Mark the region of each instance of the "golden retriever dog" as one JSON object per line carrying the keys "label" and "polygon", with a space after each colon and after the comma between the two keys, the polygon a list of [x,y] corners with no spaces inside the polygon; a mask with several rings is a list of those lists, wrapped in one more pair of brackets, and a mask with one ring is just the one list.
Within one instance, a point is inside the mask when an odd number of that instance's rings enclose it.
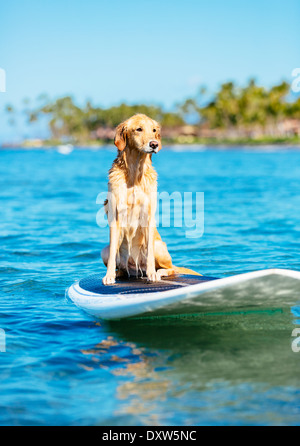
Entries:
{"label": "golden retriever dog", "polygon": [[157,175],[152,165],[152,154],[158,152],[161,148],[161,129],[157,122],[142,114],[136,114],[117,127],[114,142],[118,149],[118,154],[109,172],[108,195],[104,204],[109,223],[110,230],[109,245],[102,250],[101,255],[104,263],[107,267],[107,272],[103,280],[103,284],[107,285],[115,283],[117,273],[121,275],[125,274],[137,276],[146,274],[148,281],[154,282],[159,281],[161,277],[176,274],[199,274],[191,270],[174,266],[166,245],[162,240],[156,228],[155,219],[157,200]]}

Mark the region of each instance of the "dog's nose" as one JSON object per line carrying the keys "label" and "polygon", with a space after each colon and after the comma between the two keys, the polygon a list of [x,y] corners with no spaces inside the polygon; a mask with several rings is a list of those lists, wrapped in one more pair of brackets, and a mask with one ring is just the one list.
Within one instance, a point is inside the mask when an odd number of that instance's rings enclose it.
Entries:
{"label": "dog's nose", "polygon": [[152,148],[154,150],[158,148],[158,142],[156,141],[150,141],[149,145],[151,149]]}

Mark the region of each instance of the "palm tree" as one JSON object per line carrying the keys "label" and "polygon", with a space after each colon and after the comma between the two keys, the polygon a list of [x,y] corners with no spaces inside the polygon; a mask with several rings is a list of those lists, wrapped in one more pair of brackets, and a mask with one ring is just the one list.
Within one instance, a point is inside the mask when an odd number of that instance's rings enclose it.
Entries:
{"label": "palm tree", "polygon": [[290,88],[289,84],[286,82],[282,82],[281,84],[271,87],[269,91],[268,91],[266,107],[266,113],[267,121],[271,124],[272,128],[272,132],[276,134],[277,132],[278,124],[279,120],[283,118],[285,114],[286,110],[286,105],[285,100]]}

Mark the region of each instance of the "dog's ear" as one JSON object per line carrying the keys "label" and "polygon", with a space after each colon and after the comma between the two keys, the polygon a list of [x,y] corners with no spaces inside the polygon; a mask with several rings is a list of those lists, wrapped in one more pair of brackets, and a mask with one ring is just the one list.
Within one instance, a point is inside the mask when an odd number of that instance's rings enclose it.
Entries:
{"label": "dog's ear", "polygon": [[125,149],[126,145],[126,128],[125,123],[120,123],[116,129],[116,135],[115,133],[114,143],[117,147],[119,151],[123,151]]}

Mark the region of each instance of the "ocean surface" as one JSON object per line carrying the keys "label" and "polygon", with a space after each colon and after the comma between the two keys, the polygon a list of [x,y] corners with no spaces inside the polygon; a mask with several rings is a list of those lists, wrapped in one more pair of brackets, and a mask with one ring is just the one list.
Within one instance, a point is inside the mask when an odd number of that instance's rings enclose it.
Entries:
{"label": "ocean surface", "polygon": [[[100,258],[100,251],[108,242],[108,228],[97,225],[96,216],[101,206],[96,201],[98,194],[107,190],[107,173],[115,156],[116,150],[110,147],[99,150],[75,150],[66,155],[56,150],[0,150],[0,196],[1,204],[0,247],[0,324],[3,350],[0,354],[0,425],[300,425],[300,354],[292,351],[292,330],[300,326],[299,306],[284,312],[280,311],[229,315],[209,315],[197,318],[167,319],[106,323],[92,318],[77,308],[65,296],[65,291],[75,280],[94,273],[105,274],[105,269]],[[176,265],[192,268],[206,275],[220,277],[273,267],[300,270],[300,151],[295,148],[264,148],[206,149],[202,147],[176,147],[163,150],[152,159],[159,176],[158,191],[204,193],[204,234],[196,238],[187,238],[185,226],[159,228]]]}

